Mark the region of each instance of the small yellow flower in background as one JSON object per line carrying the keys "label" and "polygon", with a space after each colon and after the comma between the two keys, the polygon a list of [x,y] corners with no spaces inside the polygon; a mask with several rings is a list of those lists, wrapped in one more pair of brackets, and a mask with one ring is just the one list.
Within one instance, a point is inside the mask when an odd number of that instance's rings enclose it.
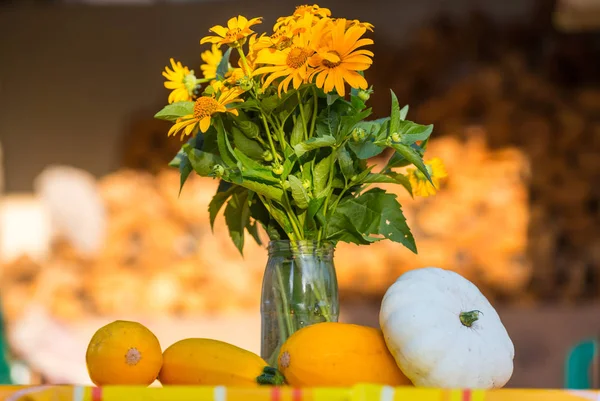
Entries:
{"label": "small yellow flower in background", "polygon": [[429,182],[423,173],[414,168],[407,169],[409,181],[412,187],[413,196],[414,195],[425,197],[435,194],[440,184],[440,179],[447,177],[447,173],[444,165],[441,159],[437,158],[433,158],[425,164],[434,185]]}
{"label": "small yellow flower in background", "polygon": [[213,44],[210,50],[207,50],[201,53],[201,57],[205,64],[201,65],[201,69],[205,78],[208,79],[212,79],[216,78],[217,74],[217,69],[220,62],[223,56],[223,52],[220,50],[219,45]]}
{"label": "small yellow flower in background", "polygon": [[[353,24],[346,30],[347,22],[343,19],[338,19],[333,24],[330,43],[322,43],[322,47],[310,58],[309,63],[315,70],[311,73],[310,78],[316,76],[315,85],[328,93],[335,89],[340,96],[345,96],[345,82],[355,89],[367,89],[369,83],[356,71],[363,71],[371,67],[373,53],[360,47],[373,44],[373,40],[360,37],[365,33],[367,29],[357,24]],[[322,37],[323,33],[316,34]]]}
{"label": "small yellow flower in background", "polygon": [[243,40],[254,33],[250,28],[252,26],[262,22],[262,18],[260,17],[249,20],[243,16],[237,16],[239,17],[234,17],[228,20],[227,27],[219,25],[210,28],[210,31],[218,35],[219,36],[209,36],[202,38],[200,44],[208,43],[212,43],[220,45],[226,44],[232,47],[239,47],[242,43]]}
{"label": "small yellow flower in background", "polygon": [[182,138],[187,135],[192,135],[196,133],[198,129],[203,133],[207,131],[211,123],[211,118],[214,114],[219,113],[229,112],[237,116],[239,112],[235,109],[228,109],[226,105],[236,102],[244,102],[238,97],[244,92],[238,88],[226,89],[221,82],[217,81],[212,86],[216,91],[220,90],[219,96],[204,96],[200,97],[195,101],[193,113],[179,118],[169,131],[168,136],[174,135],[183,130]]}
{"label": "small yellow flower in background", "polygon": [[192,100],[193,91],[200,83],[194,74],[193,70],[191,71],[186,67],[181,64],[181,62],[176,62],[171,57],[170,61],[172,69],[167,66],[162,74],[167,80],[164,84],[165,88],[173,90],[169,95],[168,102],[170,104],[175,102]]}

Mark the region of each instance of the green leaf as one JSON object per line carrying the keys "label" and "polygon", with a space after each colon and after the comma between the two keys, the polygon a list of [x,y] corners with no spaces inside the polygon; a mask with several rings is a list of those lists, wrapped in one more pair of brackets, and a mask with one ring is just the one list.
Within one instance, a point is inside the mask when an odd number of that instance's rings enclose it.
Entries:
{"label": "green leaf", "polygon": [[328,107],[322,111],[316,121],[316,132],[318,137],[330,136],[334,138],[337,137],[340,123],[340,117],[337,111],[332,107]]}
{"label": "green leaf", "polygon": [[327,105],[328,106],[330,106],[335,103],[335,101],[339,99],[340,97],[338,94],[334,93],[329,93],[326,95]]}
{"label": "green leaf", "polygon": [[232,48],[230,47],[224,54],[217,67],[217,78],[218,80],[222,80],[224,79],[225,75],[229,70],[229,60]]}
{"label": "green leaf", "polygon": [[[307,217],[309,220],[313,220],[319,213],[322,217],[323,216],[322,212],[322,208],[326,199],[326,197],[323,197],[319,198],[314,198],[310,200],[307,212]],[[320,222],[319,223],[323,224],[323,222],[318,219],[316,220]]]}
{"label": "green leaf", "polygon": [[262,240],[261,240],[258,228],[258,224],[255,220],[254,222],[250,223],[246,226],[246,228],[249,233],[254,239],[259,246],[262,246],[263,244]]}
{"label": "green leaf", "polygon": [[401,143],[406,145],[410,145],[418,141],[422,141],[428,139],[431,134],[433,130],[433,125],[427,125],[427,126],[414,123],[414,122],[405,120],[400,122],[398,129],[398,133],[400,134],[401,138]]}
{"label": "green leaf", "polygon": [[243,255],[244,239],[244,230],[249,223],[250,213],[248,202],[247,203],[248,191],[245,192],[233,194],[226,207],[224,212],[226,223],[228,227],[230,236],[240,253]]}
{"label": "green leaf", "polygon": [[303,123],[302,119],[299,115],[294,124],[290,137],[290,145],[293,147],[297,145],[303,141],[304,137],[304,133],[305,127]]}
{"label": "green leaf", "polygon": [[278,105],[275,112],[278,117],[281,124],[283,125],[298,105],[298,101],[297,96],[295,91],[289,91],[288,93],[284,94],[278,102]]}
{"label": "green leaf", "polygon": [[292,196],[297,206],[301,209],[307,209],[309,205],[310,199],[308,195],[306,190],[302,184],[302,181],[294,175],[290,175],[288,178],[292,192]]}
{"label": "green leaf", "polygon": [[338,162],[343,175],[348,183],[355,174],[354,163],[350,154],[345,147],[340,147],[336,153]]}
{"label": "green leaf", "polygon": [[275,94],[270,96],[262,98],[261,102],[261,106],[262,110],[268,114],[272,112],[277,106],[279,104],[280,100],[277,94]]}
{"label": "green leaf", "polygon": [[239,161],[241,168],[242,177],[245,179],[250,178],[266,183],[275,184],[279,184],[279,179],[273,175],[272,171],[266,167],[242,153],[239,149],[235,148],[234,152]]}
{"label": "green leaf", "polygon": [[410,106],[406,105],[400,110],[400,118],[401,120],[405,120],[408,112],[409,111],[409,107]]}
{"label": "green leaf", "polygon": [[224,181],[221,181],[218,188],[217,192],[213,197],[210,202],[208,207],[211,230],[214,230],[214,223],[219,212],[226,201],[230,198],[232,194],[244,191],[245,189],[238,186],[232,186],[228,183]]}
{"label": "green leaf", "polygon": [[[187,158],[186,148],[184,144],[180,149],[176,155],[168,164],[169,167],[179,168],[180,164],[184,158],[188,159]],[[193,148],[196,147],[196,136],[193,136],[188,140],[186,144]]]}
{"label": "green leaf", "polygon": [[325,147],[331,147],[335,145],[336,141],[334,137],[329,135],[318,137],[314,137],[307,140],[294,146],[294,150],[297,156],[300,157],[305,154],[305,153],[314,149]]}
{"label": "green leaf", "polygon": [[194,102],[190,101],[179,101],[165,106],[162,110],[155,114],[154,118],[164,120],[175,122],[179,118],[186,115],[193,114]]}
{"label": "green leaf", "polygon": [[338,136],[343,137],[347,136],[355,126],[366,118],[372,113],[371,109],[367,109],[358,113],[349,115],[350,116],[345,116],[341,117],[341,122],[338,134]]}
{"label": "green leaf", "polygon": [[204,152],[200,150],[192,148],[186,148],[187,154],[192,167],[198,175],[206,177],[210,176],[213,170],[213,167],[218,164],[222,164],[222,160],[217,156],[211,153]]}
{"label": "green leaf", "polygon": [[351,103],[353,108],[358,112],[359,112],[365,109],[366,105],[366,103],[356,95],[352,94],[351,97]]}
{"label": "green leaf", "polygon": [[364,179],[363,183],[388,183],[399,184],[403,186],[412,196],[412,188],[410,183],[407,177],[402,174],[391,172],[387,174],[382,174],[376,173],[367,175]]}
{"label": "green leaf", "polygon": [[180,176],[180,183],[179,194],[181,194],[182,189],[190,174],[193,170],[193,168],[191,163],[187,156],[183,158],[179,166]]}
{"label": "green leaf", "polygon": [[[368,243],[386,239],[401,243],[413,252],[417,254],[416,244],[407,224],[400,205],[396,199],[396,195],[387,193],[383,189],[375,188],[357,197],[345,197],[338,205],[333,215],[329,218],[327,230],[327,239],[359,243]],[[356,234],[360,235],[360,239],[356,238]]]}
{"label": "green leaf", "polygon": [[411,147],[406,145],[393,143],[392,146],[395,150],[407,160],[418,168],[433,185],[430,175],[421,157],[417,151]]}
{"label": "green leaf", "polygon": [[271,215],[274,219],[284,231],[285,233],[289,234],[293,233],[293,229],[290,221],[285,212],[278,208],[280,207],[272,203],[270,210]]}
{"label": "green leaf", "polygon": [[279,187],[272,184],[267,184],[248,178],[244,178],[242,182],[238,184],[263,196],[270,200],[274,200],[281,203],[283,195],[283,190]]}
{"label": "green leaf", "polygon": [[234,126],[231,129],[233,136],[233,140],[236,147],[247,156],[254,159],[262,160],[262,156],[264,152],[263,147],[258,142],[248,138],[247,136],[243,134],[241,130]]}
{"label": "green leaf", "polygon": [[237,161],[233,158],[233,151],[227,137],[227,132],[225,131],[224,124],[221,118],[217,118],[216,121],[217,137],[217,141],[219,152],[221,157],[228,167],[232,167],[237,165]]}
{"label": "green leaf", "polygon": [[390,134],[397,133],[399,130],[399,126],[402,119],[401,117],[401,113],[398,100],[394,92],[390,89],[392,100],[390,120],[389,131]]}
{"label": "green leaf", "polygon": [[251,139],[254,139],[258,137],[260,133],[260,128],[255,122],[248,120],[241,120],[235,117],[236,121],[236,125],[245,136]]}
{"label": "green leaf", "polygon": [[280,177],[282,181],[285,181],[291,172],[297,160],[296,156],[292,152],[292,156],[288,157],[285,158],[283,165],[284,170]]}
{"label": "green leaf", "polygon": [[313,173],[313,179],[314,195],[316,198],[320,198],[325,195],[324,193],[327,186],[328,181],[330,172],[331,164],[333,161],[333,155],[331,152],[329,155],[321,160],[315,165]]}
{"label": "green leaf", "polygon": [[358,122],[353,129],[360,129],[365,131],[365,138],[357,143],[351,140],[348,143],[351,150],[355,153],[358,158],[363,160],[372,158],[382,153],[385,148],[386,147],[375,144],[375,140],[380,136],[380,132],[386,132],[389,122],[389,118],[380,119],[371,121],[364,121]]}
{"label": "green leaf", "polygon": [[219,156],[218,141],[218,135],[217,131],[214,126],[210,126],[208,130],[204,134],[200,134],[196,136],[197,140],[195,143],[194,147],[205,152],[214,154]]}

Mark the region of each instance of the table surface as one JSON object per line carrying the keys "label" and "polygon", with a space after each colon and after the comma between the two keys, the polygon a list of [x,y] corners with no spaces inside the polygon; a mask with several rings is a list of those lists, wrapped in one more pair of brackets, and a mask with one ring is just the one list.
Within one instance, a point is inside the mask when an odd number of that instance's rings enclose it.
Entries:
{"label": "table surface", "polygon": [[533,389],[468,390],[464,389],[450,390],[401,387],[397,388],[373,385],[358,385],[351,388],[326,389],[322,388],[308,389],[296,389],[285,387],[236,388],[216,387],[176,387],[161,388],[115,387],[49,386],[33,387],[0,387],[0,401],[4,400],[9,401],[26,399],[30,401],[111,401],[122,400],[135,401],[139,400],[166,401],[262,401],[286,400],[297,401],[430,401],[506,401],[510,400],[527,401],[583,401],[600,399],[600,391],[573,391],[567,390]]}

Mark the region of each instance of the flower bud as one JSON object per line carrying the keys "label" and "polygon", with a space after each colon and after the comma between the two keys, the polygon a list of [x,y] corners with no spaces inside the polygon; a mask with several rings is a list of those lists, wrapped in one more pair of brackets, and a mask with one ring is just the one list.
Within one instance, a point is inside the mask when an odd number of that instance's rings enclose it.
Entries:
{"label": "flower bud", "polygon": [[273,160],[273,156],[270,150],[265,150],[262,155],[262,157],[265,162],[269,162]]}
{"label": "flower bud", "polygon": [[363,89],[359,90],[358,95],[359,99],[363,101],[363,102],[367,102],[369,100],[370,96],[370,92],[367,90],[361,90]]}
{"label": "flower bud", "polygon": [[393,133],[391,136],[392,141],[396,142],[400,142],[401,141],[401,137],[400,134],[396,133]]}
{"label": "flower bud", "polygon": [[238,85],[245,91],[252,89],[253,85],[254,82],[248,77],[244,77],[239,80],[238,81]]}
{"label": "flower bud", "polygon": [[221,164],[218,164],[214,165],[212,170],[216,177],[220,178],[224,176],[225,170],[224,166],[220,165]]}
{"label": "flower bud", "polygon": [[284,170],[284,167],[280,164],[278,164],[273,166],[273,172],[275,175],[279,175],[283,174]]}

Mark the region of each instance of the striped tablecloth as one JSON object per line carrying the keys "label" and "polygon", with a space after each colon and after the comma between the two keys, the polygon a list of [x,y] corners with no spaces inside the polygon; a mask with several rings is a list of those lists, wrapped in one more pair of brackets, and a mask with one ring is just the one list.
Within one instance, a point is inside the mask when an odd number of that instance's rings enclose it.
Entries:
{"label": "striped tablecloth", "polygon": [[536,389],[507,389],[486,391],[482,390],[451,390],[412,388],[404,387],[398,388],[370,385],[358,385],[351,388],[334,388],[295,389],[287,387],[234,388],[220,387],[174,387],[161,388],[117,387],[51,386],[27,387],[0,387],[0,401],[114,401],[118,400],[133,401],[288,401],[503,401],[507,400],[522,401],[600,401],[600,391],[583,391]]}

